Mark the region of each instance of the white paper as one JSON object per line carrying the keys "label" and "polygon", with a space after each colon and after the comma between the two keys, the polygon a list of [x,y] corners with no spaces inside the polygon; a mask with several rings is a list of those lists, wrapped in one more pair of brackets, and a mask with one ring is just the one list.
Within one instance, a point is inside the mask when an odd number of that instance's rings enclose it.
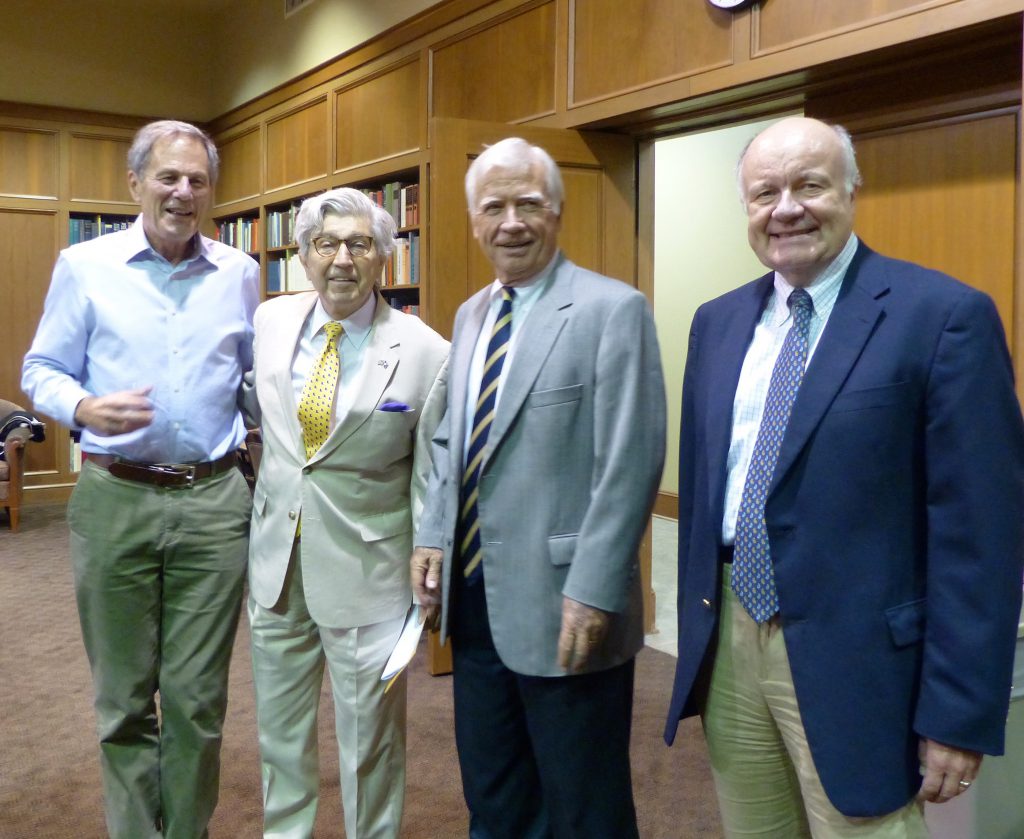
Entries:
{"label": "white paper", "polygon": [[408,612],[404,626],[396,644],[385,666],[381,681],[390,681],[407,666],[414,656],[417,649],[425,618],[418,604],[413,604]]}

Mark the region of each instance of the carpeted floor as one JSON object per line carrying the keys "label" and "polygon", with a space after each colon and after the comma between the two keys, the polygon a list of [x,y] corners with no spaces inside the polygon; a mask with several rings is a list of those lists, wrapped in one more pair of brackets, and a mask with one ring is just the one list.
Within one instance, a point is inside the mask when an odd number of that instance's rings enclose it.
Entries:
{"label": "carpeted floor", "polygon": [[[77,624],[62,505],[23,509],[21,533],[0,530],[0,838],[5,839],[100,839],[105,836],[89,674]],[[633,738],[634,782],[641,836],[645,839],[711,839],[722,836],[703,741],[696,721],[686,721],[672,750],[664,747],[661,735],[675,660],[670,655],[647,648],[638,658]],[[410,668],[408,784],[402,836],[411,839],[446,839],[467,836],[467,822],[453,740],[450,678],[428,676],[421,657]],[[242,618],[232,666],[230,704],[224,739],[220,803],[211,826],[212,839],[246,839],[260,836],[261,815],[259,774],[246,621]],[[317,839],[334,839],[345,836],[340,813],[336,750],[329,690],[324,693],[320,726],[322,781]]]}

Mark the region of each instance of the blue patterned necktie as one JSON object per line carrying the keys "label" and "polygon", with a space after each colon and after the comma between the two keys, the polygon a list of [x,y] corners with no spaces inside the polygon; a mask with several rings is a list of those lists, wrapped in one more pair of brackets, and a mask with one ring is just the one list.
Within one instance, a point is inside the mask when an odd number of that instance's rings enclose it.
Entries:
{"label": "blue patterned necktie", "polygon": [[481,563],[483,556],[479,530],[478,511],[478,484],[484,451],[494,417],[498,384],[511,337],[513,290],[503,286],[501,303],[488,345],[474,416],[473,429],[467,453],[461,489],[460,531],[462,535],[460,550],[465,578],[470,585],[482,579],[483,571]]}
{"label": "blue patterned necktie", "polygon": [[731,587],[749,615],[758,623],[766,621],[779,610],[765,519],[765,503],[794,401],[802,380],[808,353],[810,319],[813,312],[813,303],[808,292],[796,288],[787,299],[794,318],[772,372],[764,411],[743,490],[736,523]]}

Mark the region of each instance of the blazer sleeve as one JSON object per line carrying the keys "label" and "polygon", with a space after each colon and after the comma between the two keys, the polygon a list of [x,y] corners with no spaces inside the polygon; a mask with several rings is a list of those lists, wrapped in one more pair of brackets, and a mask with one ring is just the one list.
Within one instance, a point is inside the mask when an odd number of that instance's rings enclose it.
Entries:
{"label": "blazer sleeve", "polygon": [[428,393],[417,426],[414,447],[413,470],[410,492],[414,529],[418,526],[421,519],[431,474],[433,470],[433,437],[444,414],[447,394],[448,360],[446,356]]}
{"label": "blazer sleeve", "polygon": [[920,691],[915,714],[916,733],[952,746],[993,754],[1002,753],[1021,594],[1024,547],[1024,431],[1019,404],[1014,392],[1012,367],[998,313],[989,297],[972,291],[965,293],[952,309],[938,343],[928,380],[924,440],[927,516],[927,611]]}
{"label": "blazer sleeve", "polygon": [[645,297],[631,292],[609,310],[597,334],[594,394],[594,457],[590,501],[580,529],[574,557],[562,593],[577,601],[610,612],[622,612],[628,604],[630,588],[637,570],[637,548],[648,522],[664,463],[666,430],[666,400],[659,352],[653,319]]}

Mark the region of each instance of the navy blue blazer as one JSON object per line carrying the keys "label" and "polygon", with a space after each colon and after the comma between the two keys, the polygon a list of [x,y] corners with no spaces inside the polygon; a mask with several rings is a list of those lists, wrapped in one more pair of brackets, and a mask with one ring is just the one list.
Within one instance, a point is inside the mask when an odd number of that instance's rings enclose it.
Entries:
{"label": "navy blue blazer", "polygon": [[[815,765],[829,799],[846,816],[876,816],[904,806],[920,787],[918,738],[991,754],[1002,754],[1021,595],[1024,537],[1024,430],[1002,325],[991,298],[943,274],[882,256],[860,243],[798,393],[765,507],[783,628],[799,706]],[[683,391],[679,481],[679,656],[665,736],[670,745],[680,719],[700,712],[717,633],[721,572],[716,550],[720,541],[734,396],[744,356],[774,281],[771,273],[700,307],[691,328]]]}

